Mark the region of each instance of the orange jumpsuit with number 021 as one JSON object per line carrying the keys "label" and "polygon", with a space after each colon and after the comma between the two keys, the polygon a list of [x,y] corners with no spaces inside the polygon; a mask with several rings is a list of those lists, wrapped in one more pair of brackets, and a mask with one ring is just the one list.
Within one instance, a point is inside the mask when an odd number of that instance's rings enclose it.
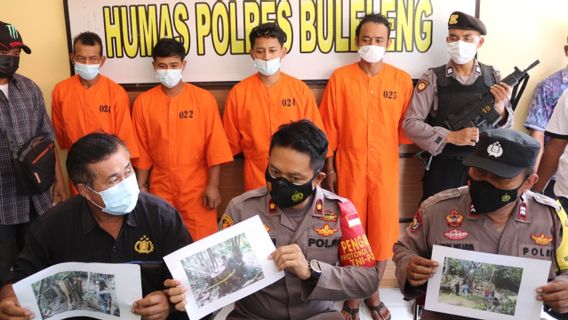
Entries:
{"label": "orange jumpsuit with number 021", "polygon": [[190,84],[185,83],[181,92],[176,97],[168,97],[159,85],[139,95],[133,104],[133,122],[140,149],[140,157],[134,161],[135,167],[145,170],[151,169],[149,184],[150,192],[163,198],[177,208],[193,239],[197,240],[217,232],[217,211],[206,208],[202,203],[202,197],[208,182],[208,168],[217,165],[232,161],[232,155],[222,125],[217,104],[212,94],[207,91]]}
{"label": "orange jumpsuit with number 021", "polygon": [[105,76],[101,75],[96,83],[88,89],[81,84],[78,74],[56,84],[52,94],[52,120],[59,146],[67,150],[79,139],[88,134],[97,131],[101,131],[116,135],[125,142],[129,150],[131,158],[137,158],[139,152],[131,120],[129,97],[125,90],[119,85]]}
{"label": "orange jumpsuit with number 021", "polygon": [[408,139],[402,136],[401,123],[412,95],[413,87],[411,77],[405,72],[385,63],[382,70],[372,77],[367,76],[356,63],[337,69],[332,75],[325,90],[320,107],[320,112],[323,119],[330,144],[330,149],[335,152],[335,163],[338,180],[338,194],[352,200],[358,211],[376,259],[380,261],[392,257],[392,248],[399,235],[398,219],[399,215],[399,156],[398,147],[399,143],[411,143]]}
{"label": "orange jumpsuit with number 021", "polygon": [[237,155],[242,152],[244,156],[244,188],[246,192],[266,185],[265,174],[268,163],[268,156],[271,137],[281,125],[304,119],[312,121],[315,125],[324,130],[323,124],[312,91],[304,82],[281,72],[280,78],[276,84],[269,88],[261,81],[258,73],[247,78],[235,85],[231,90],[228,95],[223,116],[224,127],[233,155]]}

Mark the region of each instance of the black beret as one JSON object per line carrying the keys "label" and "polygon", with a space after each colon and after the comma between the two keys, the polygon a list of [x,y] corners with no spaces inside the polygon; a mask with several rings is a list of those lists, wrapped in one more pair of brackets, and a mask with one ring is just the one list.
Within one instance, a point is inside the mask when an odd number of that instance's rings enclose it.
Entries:
{"label": "black beret", "polygon": [[448,22],[448,29],[452,29],[473,30],[478,31],[482,35],[486,35],[487,31],[485,26],[483,22],[477,18],[459,11],[454,11],[450,16]]}

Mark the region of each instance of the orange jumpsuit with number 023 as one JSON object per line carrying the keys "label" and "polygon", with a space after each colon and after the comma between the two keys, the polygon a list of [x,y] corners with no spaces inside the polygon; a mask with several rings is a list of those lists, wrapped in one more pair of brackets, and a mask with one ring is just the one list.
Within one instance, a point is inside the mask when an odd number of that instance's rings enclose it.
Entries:
{"label": "orange jumpsuit with number 023", "polygon": [[302,81],[281,72],[281,76],[276,84],[269,88],[261,81],[258,73],[247,78],[234,86],[228,95],[223,116],[224,126],[233,155],[237,155],[242,152],[244,156],[244,187],[245,191],[256,189],[265,185],[265,173],[268,163],[268,156],[271,137],[278,130],[281,125],[304,119],[312,121],[315,125],[324,130],[323,124],[311,89]]}
{"label": "orange jumpsuit with number 023", "polygon": [[180,213],[182,218],[194,240],[198,240],[217,231],[217,211],[206,208],[202,203],[202,197],[208,181],[208,168],[217,165],[232,161],[232,155],[222,125],[217,104],[212,94],[207,91],[190,84],[185,83],[181,92],[176,97],[168,97],[159,85],[139,95],[133,105],[133,122],[140,149],[140,157],[134,161],[135,167],[145,170],[151,169],[149,184],[150,192],[161,197],[173,205]]}
{"label": "orange jumpsuit with number 023", "polygon": [[335,163],[338,180],[338,194],[352,200],[358,211],[376,259],[380,261],[392,258],[392,248],[399,235],[398,219],[399,215],[399,156],[398,147],[399,143],[411,143],[408,139],[402,136],[401,123],[413,92],[412,78],[405,72],[387,64],[383,64],[382,70],[370,78],[360,68],[357,62],[337,69],[332,75],[325,90],[320,107],[320,111],[330,143],[330,149],[335,152]]}

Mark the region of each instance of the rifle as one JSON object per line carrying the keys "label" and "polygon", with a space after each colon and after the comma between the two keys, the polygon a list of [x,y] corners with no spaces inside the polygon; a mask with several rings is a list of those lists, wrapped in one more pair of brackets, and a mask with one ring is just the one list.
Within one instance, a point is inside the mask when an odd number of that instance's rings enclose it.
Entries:
{"label": "rifle", "polygon": [[[487,92],[481,98],[479,103],[473,108],[468,108],[461,113],[450,115],[446,121],[445,120],[446,127],[452,131],[460,130],[466,127],[479,127],[488,122],[493,128],[501,119],[501,117],[494,107],[494,103],[495,101],[491,93]],[[524,70],[521,70],[514,66],[514,72],[507,76],[501,81],[512,87],[525,78],[528,77],[528,71],[540,63],[540,60],[536,60]],[[414,155],[418,159],[424,164],[426,170],[429,170],[433,155],[426,151],[420,151]],[[515,97],[516,103],[520,97]]]}

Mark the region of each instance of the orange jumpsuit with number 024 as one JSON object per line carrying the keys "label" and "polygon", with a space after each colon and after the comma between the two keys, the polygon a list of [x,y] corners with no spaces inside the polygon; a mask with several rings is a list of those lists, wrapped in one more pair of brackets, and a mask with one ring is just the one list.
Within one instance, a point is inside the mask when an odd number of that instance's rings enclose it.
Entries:
{"label": "orange jumpsuit with number 024", "polygon": [[302,81],[281,72],[280,78],[276,84],[269,88],[263,83],[257,73],[245,79],[234,86],[228,95],[223,116],[224,127],[233,155],[237,155],[242,152],[244,156],[244,188],[246,192],[266,185],[265,173],[268,163],[268,156],[271,137],[281,125],[304,119],[312,121],[315,125],[324,130],[323,124],[311,89]]}
{"label": "orange jumpsuit with number 024", "polygon": [[97,130],[116,135],[125,142],[132,158],[138,157],[138,148],[131,121],[130,106],[129,98],[126,92],[122,87],[101,74],[98,80],[91,88],[86,88],[81,84],[78,74],[56,84],[52,94],[52,120],[59,146],[67,150],[80,138]]}
{"label": "orange jumpsuit with number 024", "polygon": [[135,167],[145,170],[151,169],[149,184],[150,192],[163,198],[177,208],[193,239],[198,240],[216,232],[217,228],[217,211],[206,208],[202,203],[202,197],[208,181],[208,168],[217,165],[232,161],[232,155],[222,125],[216,100],[211,93],[186,82],[181,92],[176,97],[168,97],[159,85],[139,95],[133,106],[133,122],[140,149],[140,157],[134,161]]}
{"label": "orange jumpsuit with number 024", "polygon": [[320,112],[323,119],[330,144],[330,149],[335,152],[335,163],[338,180],[338,194],[352,200],[358,211],[376,259],[380,261],[392,257],[392,249],[399,236],[398,218],[399,214],[399,158],[398,143],[411,143],[402,133],[401,123],[413,92],[413,86],[411,78],[407,73],[387,64],[383,64],[382,70],[370,78],[355,63],[337,69],[332,75],[325,90],[320,107]]}

